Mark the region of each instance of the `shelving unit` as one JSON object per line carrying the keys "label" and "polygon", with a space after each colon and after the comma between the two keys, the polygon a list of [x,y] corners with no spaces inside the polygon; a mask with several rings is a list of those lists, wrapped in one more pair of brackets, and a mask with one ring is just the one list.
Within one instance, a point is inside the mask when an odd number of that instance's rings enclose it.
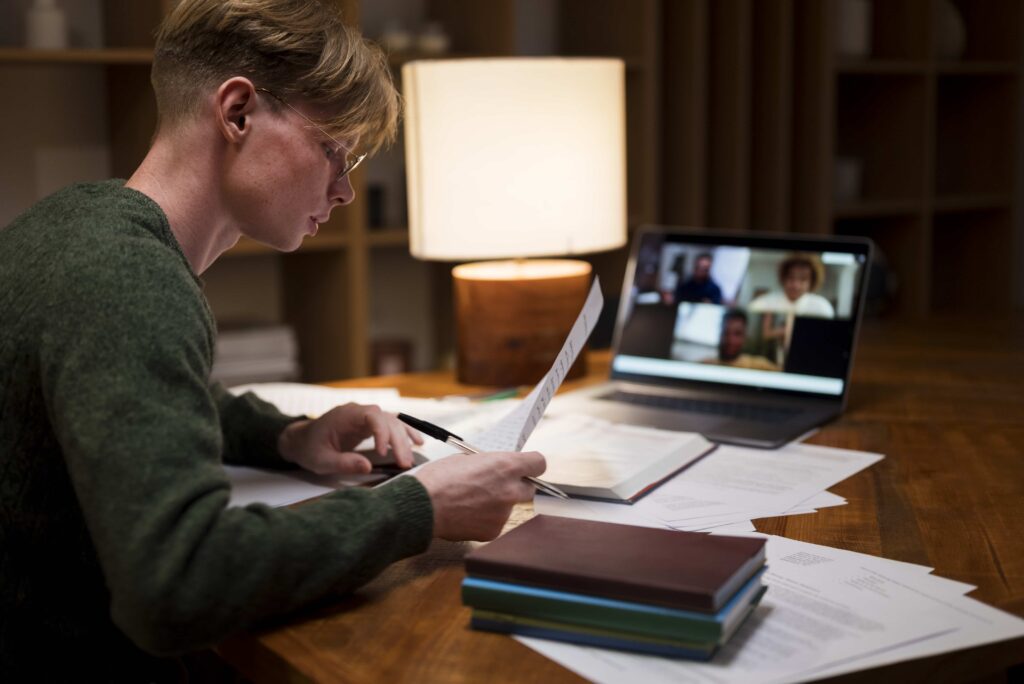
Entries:
{"label": "shelving unit", "polygon": [[[655,222],[740,229],[869,236],[878,244],[901,287],[889,307],[895,315],[922,315],[946,309],[1008,309],[1012,298],[1014,228],[1019,220],[1018,168],[1023,0],[954,0],[966,32],[966,50],[959,60],[937,56],[939,0],[873,0],[872,53],[863,59],[836,55],[833,0],[562,0],[544,8],[559,15],[554,49],[558,54],[618,56],[626,61],[629,224]],[[367,225],[367,173],[360,169],[353,179],[358,198],[296,252],[283,255],[244,239],[225,256],[233,264],[270,265],[279,283],[279,318],[297,331],[307,381],[367,375],[379,318],[403,307],[430,307],[436,357],[452,347],[450,264],[421,264],[407,255],[408,231],[394,219],[382,229]],[[154,127],[155,111],[149,83],[153,29],[174,0],[104,0],[106,48],[52,51],[0,48],[0,65],[7,69],[97,69],[106,82],[110,159],[113,175],[127,177],[142,159]],[[522,53],[533,26],[530,5],[517,0],[425,0],[427,19],[441,20],[452,40],[451,57]],[[863,193],[853,201],[836,201],[831,187],[836,158],[857,157],[863,167]],[[626,249],[590,257],[610,299],[618,295]],[[393,272],[411,280],[414,292],[396,293],[381,287]],[[337,0],[350,22],[359,22],[359,0]],[[394,71],[422,53],[390,55]]]}
{"label": "shelving unit", "polygon": [[107,65],[130,64],[147,65],[151,63],[153,54],[151,49],[141,48],[72,49],[50,50],[7,47],[9,48],[0,48],[0,64],[84,64]]}
{"label": "shelving unit", "polygon": [[[365,208],[358,202],[334,213],[332,221],[322,226],[317,237],[307,240],[296,253],[279,255],[270,248],[245,238],[222,257],[228,259],[276,259],[281,279],[280,318],[295,328],[301,351],[301,362],[307,380],[326,380],[369,372],[366,338],[367,308],[365,301],[368,245],[365,233]],[[152,62],[152,34],[160,20],[173,4],[173,0],[105,0],[103,4],[104,25],[107,47],[98,49],[36,50],[0,47],[0,66],[42,65],[55,67],[98,68],[105,72],[111,171],[116,178],[130,175],[146,153],[157,120],[148,71]],[[338,0],[349,20],[358,21],[358,1]],[[354,183],[360,193],[362,178],[357,174]],[[389,233],[387,239],[398,240],[397,234]]]}
{"label": "shelving unit", "polygon": [[[706,124],[709,143],[696,134],[665,129],[663,215],[665,222],[745,229],[868,236],[879,245],[900,287],[890,306],[891,314],[918,316],[952,309],[1006,310],[1012,305],[1014,228],[1019,220],[1020,202],[1017,191],[1021,84],[1022,4],[1019,0],[955,0],[951,5],[964,24],[965,50],[958,59],[938,55],[944,42],[939,19],[948,9],[947,0],[873,0],[870,55],[855,58],[837,55],[835,0],[683,0],[664,5],[665,31],[688,45],[665,50],[665,117],[701,132]],[[855,158],[863,172],[860,197],[841,201],[833,196],[833,172],[838,158]],[[732,95],[722,97],[721,77],[730,78]]]}

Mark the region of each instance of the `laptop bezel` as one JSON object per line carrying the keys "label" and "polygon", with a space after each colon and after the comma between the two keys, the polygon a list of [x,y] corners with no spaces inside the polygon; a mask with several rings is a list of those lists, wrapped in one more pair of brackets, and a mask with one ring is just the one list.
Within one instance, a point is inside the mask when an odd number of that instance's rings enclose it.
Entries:
{"label": "laptop bezel", "polygon": [[[656,224],[638,226],[632,237],[630,254],[623,280],[619,306],[616,316],[612,350],[611,380],[668,388],[727,391],[731,393],[742,393],[751,397],[783,397],[793,399],[812,399],[818,402],[838,404],[840,408],[845,408],[849,391],[851,373],[860,331],[873,252],[873,244],[870,239],[853,236],[812,236],[782,233],[712,230]],[[852,319],[854,323],[850,356],[844,373],[842,393],[838,396],[795,390],[751,386],[738,384],[625,373],[615,370],[615,360],[618,356],[627,311],[631,308],[626,306],[633,286],[640,244],[647,234],[677,235],[694,244],[706,244],[710,246],[737,246],[811,252],[838,251],[864,255],[864,268],[858,280]]]}

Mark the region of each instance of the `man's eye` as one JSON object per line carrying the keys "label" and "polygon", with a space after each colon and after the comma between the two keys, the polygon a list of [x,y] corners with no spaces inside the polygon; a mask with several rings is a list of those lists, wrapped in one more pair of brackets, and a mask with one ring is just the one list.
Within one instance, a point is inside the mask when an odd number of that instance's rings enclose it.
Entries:
{"label": "man's eye", "polygon": [[325,143],[321,143],[322,148],[326,157],[330,161],[334,161],[336,157],[336,153],[334,149],[329,145]]}

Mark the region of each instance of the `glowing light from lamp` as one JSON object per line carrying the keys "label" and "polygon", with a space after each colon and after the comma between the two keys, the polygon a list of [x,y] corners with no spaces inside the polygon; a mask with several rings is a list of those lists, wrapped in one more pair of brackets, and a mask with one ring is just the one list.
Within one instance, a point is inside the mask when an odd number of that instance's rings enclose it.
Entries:
{"label": "glowing light from lamp", "polygon": [[404,65],[402,74],[406,111],[405,131],[411,253],[420,259],[458,260],[578,254],[613,249],[626,243],[624,65],[617,59],[529,58],[481,59],[416,61]]}

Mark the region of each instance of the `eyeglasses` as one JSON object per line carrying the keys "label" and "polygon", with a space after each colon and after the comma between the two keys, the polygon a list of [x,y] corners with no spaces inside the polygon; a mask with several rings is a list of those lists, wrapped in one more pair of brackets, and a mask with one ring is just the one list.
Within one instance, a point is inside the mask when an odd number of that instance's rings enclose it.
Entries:
{"label": "eyeglasses", "polygon": [[257,92],[265,93],[292,110],[318,130],[327,138],[336,144],[338,149],[331,148],[328,144],[323,145],[329,161],[333,163],[339,154],[339,150],[345,155],[342,169],[334,180],[339,181],[357,168],[366,158],[367,154],[355,154],[315,122],[285,100],[267,89],[261,88],[256,88]]}

